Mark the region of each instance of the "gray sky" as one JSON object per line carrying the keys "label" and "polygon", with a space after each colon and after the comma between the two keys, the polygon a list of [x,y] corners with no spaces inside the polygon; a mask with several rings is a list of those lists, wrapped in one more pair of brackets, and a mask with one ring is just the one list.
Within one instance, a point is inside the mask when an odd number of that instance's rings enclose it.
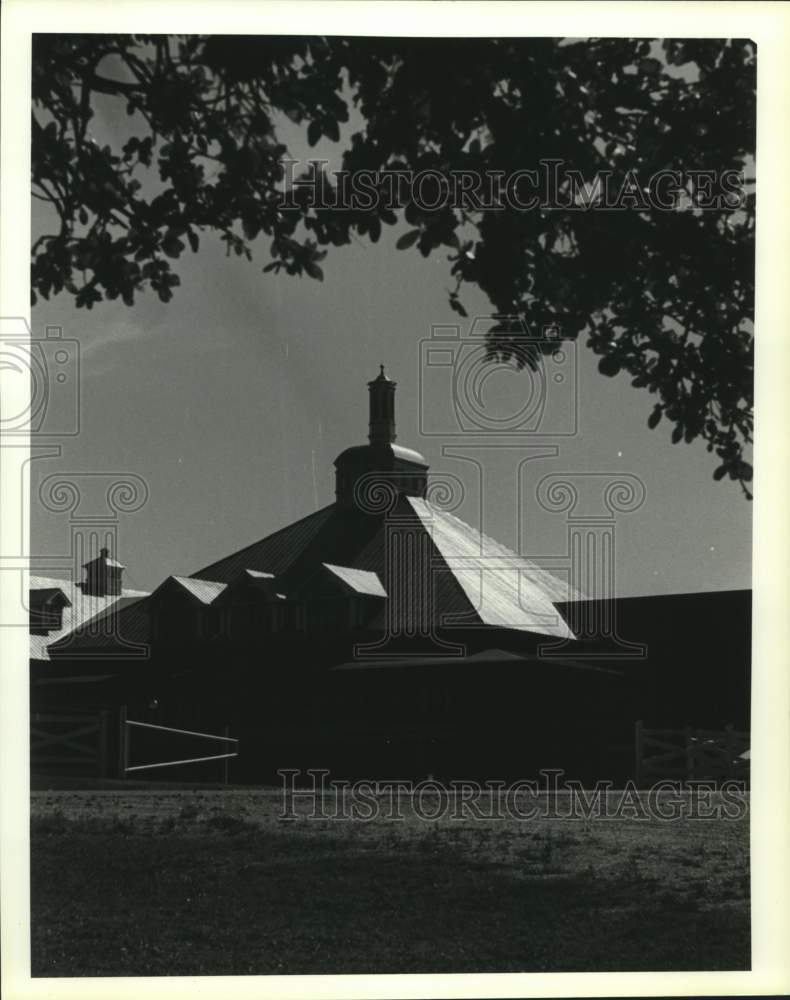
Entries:
{"label": "gray sky", "polygon": [[[463,449],[469,440],[420,435],[420,345],[435,324],[467,323],[491,309],[479,290],[461,292],[470,321],[459,320],[446,303],[450,269],[443,250],[424,260],[416,250],[396,251],[395,242],[406,224],[386,229],[379,243],[331,249],[323,264],[325,282],[260,273],[269,258],[267,238],[256,240],[253,263],[227,257],[220,241],[204,233],[198,255],[188,253],[175,263],[182,282],[168,305],[149,293],[130,308],[116,302],[101,302],[90,311],[75,309],[68,294],[38,304],[31,313],[35,333],[55,324],[81,345],[81,434],[64,442],[63,456],[32,463],[32,553],[67,551],[69,534],[68,516],[43,511],[35,501],[39,479],[53,471],[133,472],[147,480],[151,499],[138,513],[121,517],[119,558],[127,565],[126,585],[153,588],[168,574],[188,574],[333,500],[333,458],[346,446],[367,440],[367,383],[383,362],[397,383],[398,442],[421,450],[435,470],[461,477],[467,495],[457,514],[506,544],[528,555],[562,555],[566,538],[565,515],[543,511],[534,497],[537,481],[551,472],[628,472],[643,480],[647,496],[640,510],[617,518],[617,593],[627,595],[722,589],[751,586],[751,507],[736,484],[711,480],[716,461],[700,443],[671,445],[666,421],[651,432],[646,423],[653,401],[647,392],[632,388],[626,375],[608,379],[597,372],[597,357],[580,341],[576,350],[579,388],[578,434],[561,440],[559,457],[527,462],[517,492],[515,470],[525,453],[522,447],[473,450],[483,469],[482,506],[474,465],[441,454],[444,443]],[[528,374],[497,372],[487,381],[482,404],[505,417],[532,388]],[[431,369],[430,404],[421,411],[440,430],[454,425],[450,370]],[[287,137],[293,156],[307,156],[294,128]],[[100,117],[94,128],[113,138],[114,124]],[[34,205],[34,237],[43,217]],[[319,145],[318,156],[336,151]]]}

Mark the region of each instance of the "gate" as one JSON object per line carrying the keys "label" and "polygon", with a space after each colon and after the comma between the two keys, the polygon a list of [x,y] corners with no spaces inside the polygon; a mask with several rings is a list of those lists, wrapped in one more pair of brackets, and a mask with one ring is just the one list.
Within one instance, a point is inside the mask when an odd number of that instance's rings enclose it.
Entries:
{"label": "gate", "polygon": [[[120,712],[119,753],[118,776],[122,778],[128,774],[165,768],[217,761],[224,761],[223,781],[226,785],[229,779],[228,766],[231,759],[238,757],[238,739],[229,736],[226,725],[224,735],[199,732],[128,719],[125,707]],[[160,733],[221,742],[227,746],[228,752],[131,765],[131,732],[134,728]]]}
{"label": "gate", "polygon": [[646,728],[641,720],[635,725],[635,780],[638,787],[643,788],[652,781],[666,779],[697,780],[743,779],[748,782],[750,766],[750,733],[736,730],[729,724],[724,730],[705,730],[688,727],[679,730]]}
{"label": "gate", "polygon": [[50,708],[45,710],[31,712],[30,733],[30,766],[33,773],[46,773],[80,777],[103,777],[108,774],[109,758],[109,711],[79,712],[75,710]]}

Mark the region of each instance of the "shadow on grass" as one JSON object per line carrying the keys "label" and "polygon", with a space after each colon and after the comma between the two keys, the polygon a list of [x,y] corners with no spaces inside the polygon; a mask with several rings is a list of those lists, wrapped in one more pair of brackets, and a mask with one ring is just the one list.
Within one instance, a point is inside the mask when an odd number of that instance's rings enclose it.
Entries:
{"label": "shadow on grass", "polygon": [[159,833],[142,835],[130,821],[79,823],[56,817],[32,825],[32,970],[34,976],[145,976],[170,975],[564,971],[631,971],[745,969],[749,964],[749,927],[747,902],[705,908],[693,893],[659,887],[626,871],[616,879],[599,879],[592,870],[566,872],[558,863],[485,861],[440,838],[419,843],[358,842],[352,827],[343,838],[291,830],[266,832],[243,820],[220,817],[208,820],[199,834],[164,823]]}

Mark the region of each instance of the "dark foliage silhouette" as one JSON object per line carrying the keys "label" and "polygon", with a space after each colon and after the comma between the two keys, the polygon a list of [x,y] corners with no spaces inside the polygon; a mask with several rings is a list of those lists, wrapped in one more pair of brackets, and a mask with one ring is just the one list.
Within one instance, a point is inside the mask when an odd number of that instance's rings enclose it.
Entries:
{"label": "dark foliage silhouette", "polygon": [[[551,325],[565,338],[584,337],[608,377],[624,372],[656,397],[647,420],[652,428],[667,420],[674,443],[702,438],[719,459],[712,475],[737,480],[748,498],[752,470],[743,455],[752,438],[754,193],[748,181],[737,206],[657,210],[640,186],[661,171],[750,171],[753,166],[756,50],[745,40],[365,39],[290,37],[36,35],[33,65],[33,195],[55,208],[53,231],[38,236],[32,249],[32,297],[68,292],[85,308],[107,297],[132,305],[136,294],[150,288],[168,302],[180,280],[172,265],[187,248],[198,251],[201,231],[217,231],[230,253],[249,258],[258,236],[268,237],[271,258],[263,269],[323,280],[321,262],[329,248],[366,236],[372,243],[403,214],[410,227],[397,243],[404,252],[447,253],[450,306],[463,317],[463,287],[477,284],[502,319],[489,335],[489,354],[535,368],[544,342],[529,334]],[[282,206],[284,145],[278,137],[277,119],[283,115],[304,128],[311,147],[324,137],[342,144],[344,170],[504,172],[536,170],[550,160],[590,180],[608,170],[614,188],[627,192],[618,211],[547,208],[487,210],[444,204],[431,212],[407,195],[396,211],[379,197],[370,208],[321,209],[300,188],[295,209]],[[90,134],[96,101],[113,101],[130,126],[123,148],[100,147]],[[329,197],[334,178],[321,173],[314,178]]]}

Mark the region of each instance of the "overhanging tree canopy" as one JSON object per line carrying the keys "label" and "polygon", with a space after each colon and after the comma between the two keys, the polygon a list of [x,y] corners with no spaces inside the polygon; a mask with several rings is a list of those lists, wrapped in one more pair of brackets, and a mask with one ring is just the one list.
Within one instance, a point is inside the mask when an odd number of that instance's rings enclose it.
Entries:
{"label": "overhanging tree canopy", "polygon": [[[713,477],[737,480],[748,497],[752,471],[743,454],[752,436],[754,193],[747,184],[739,200],[657,208],[656,174],[678,171],[684,184],[694,171],[733,172],[750,170],[754,155],[756,51],[750,41],[613,39],[574,41],[546,39],[366,39],[287,37],[36,35],[33,65],[33,194],[55,208],[57,225],[37,238],[32,249],[32,296],[67,292],[86,308],[105,297],[133,305],[135,294],[151,288],[166,302],[180,281],[171,264],[207,230],[218,232],[231,253],[252,259],[252,244],[262,233],[271,240],[268,269],[323,279],[320,263],[328,250],[361,236],[377,243],[383,227],[399,221],[387,191],[369,202],[328,209],[316,204],[309,186],[296,189],[293,208],[283,205],[285,145],[278,139],[276,121],[283,115],[304,128],[311,146],[323,136],[343,143],[343,168],[351,173],[401,171],[512,177],[519,171],[546,172],[546,162],[563,165],[552,201],[527,208],[484,209],[446,199],[432,210],[406,186],[398,204],[411,228],[398,242],[427,256],[444,248],[453,281],[449,305],[464,316],[463,286],[477,284],[501,319],[488,336],[489,354],[535,368],[548,345],[533,335],[551,325],[564,338],[586,337],[605,376],[624,371],[657,397],[647,420],[651,427],[668,418],[674,442],[702,437],[719,458]],[[129,137],[122,148],[100,147],[90,133],[97,95],[114,100],[129,119]],[[610,188],[621,193],[613,210],[579,207],[595,193],[580,184],[575,205],[565,179],[571,175],[591,184],[608,173]],[[314,176],[327,204],[335,204],[332,176]],[[345,129],[351,103],[362,118],[359,130]]]}

